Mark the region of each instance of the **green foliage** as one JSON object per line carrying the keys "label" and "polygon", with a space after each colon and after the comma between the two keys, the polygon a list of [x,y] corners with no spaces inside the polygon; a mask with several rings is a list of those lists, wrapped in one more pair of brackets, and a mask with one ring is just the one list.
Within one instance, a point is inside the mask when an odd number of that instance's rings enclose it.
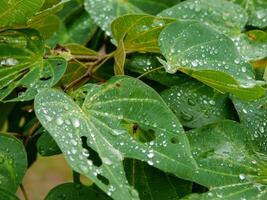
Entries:
{"label": "green foliage", "polygon": [[[0,200],[17,200],[16,193],[20,184],[24,194],[32,192],[21,185],[26,171],[34,162],[38,162],[37,155],[48,156],[63,154],[73,172],[73,182],[60,185],[50,190],[45,199],[50,200],[62,199],[123,200],[226,199],[231,200],[266,199],[267,133],[267,99],[266,95],[267,77],[267,3],[263,0],[167,0],[163,1],[153,0],[33,0],[9,0],[0,2],[0,108],[2,112],[0,119]],[[92,184],[87,186],[80,182],[80,174],[89,179]]]}

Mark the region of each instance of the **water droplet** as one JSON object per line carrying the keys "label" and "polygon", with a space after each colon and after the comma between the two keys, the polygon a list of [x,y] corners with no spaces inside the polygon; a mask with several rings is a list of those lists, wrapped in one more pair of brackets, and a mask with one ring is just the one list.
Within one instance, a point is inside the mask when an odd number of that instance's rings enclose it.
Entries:
{"label": "water droplet", "polygon": [[61,125],[65,122],[64,121],[61,117],[57,117],[59,118],[56,118],[56,124],[60,126]]}
{"label": "water droplet", "polygon": [[73,118],[72,120],[71,118],[71,122],[74,127],[77,128],[80,126],[80,122],[77,118]]}
{"label": "water droplet", "polygon": [[192,121],[193,120],[193,116],[190,114],[186,112],[182,111],[181,113],[182,117],[183,120],[188,121]]}
{"label": "water droplet", "polygon": [[247,177],[243,174],[240,174],[239,176],[240,180],[245,180],[246,178]]}
{"label": "water droplet", "polygon": [[103,156],[102,161],[104,164],[111,165],[112,163],[112,161],[108,158],[104,157]]}

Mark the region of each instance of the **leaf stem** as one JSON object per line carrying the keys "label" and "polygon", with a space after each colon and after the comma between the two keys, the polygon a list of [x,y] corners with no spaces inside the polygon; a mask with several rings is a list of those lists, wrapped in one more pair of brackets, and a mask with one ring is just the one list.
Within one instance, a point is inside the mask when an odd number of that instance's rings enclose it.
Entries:
{"label": "leaf stem", "polygon": [[145,76],[152,72],[165,68],[162,66],[160,67],[158,67],[151,70],[142,74],[143,75],[138,76],[137,79],[140,79]]}

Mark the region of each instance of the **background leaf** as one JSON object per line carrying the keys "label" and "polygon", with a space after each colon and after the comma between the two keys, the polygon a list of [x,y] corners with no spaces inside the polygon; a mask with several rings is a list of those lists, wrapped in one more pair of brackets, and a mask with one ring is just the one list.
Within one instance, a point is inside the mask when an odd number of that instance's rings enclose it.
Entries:
{"label": "background leaf", "polygon": [[229,92],[246,99],[253,99],[262,96],[264,92],[262,88],[256,85],[252,68],[249,64],[245,62],[238,52],[232,41],[226,36],[215,31],[207,26],[195,21],[180,21],[172,24],[167,27],[161,32],[159,40],[161,51],[168,62],[162,61],[168,73],[174,73],[179,70],[189,75],[222,92]]}
{"label": "background leaf", "polygon": [[224,95],[202,84],[197,81],[189,81],[179,85],[174,86],[169,89],[165,90],[161,95],[162,97],[176,115],[181,123],[185,126],[191,128],[196,128],[204,126],[208,124],[214,123],[224,119],[231,118],[229,102],[227,95]]}
{"label": "background leaf", "polygon": [[267,26],[267,2],[264,0],[231,0],[231,1],[240,5],[247,11],[249,15],[249,19],[248,23],[249,25],[261,28],[263,28]]}
{"label": "background leaf", "polygon": [[19,0],[21,1],[14,0],[11,0],[7,1],[1,1],[0,4],[0,27],[7,27],[15,25],[20,25],[20,24],[24,25],[42,6],[44,2],[44,0],[33,0],[35,1],[29,0]]}
{"label": "background leaf", "polygon": [[168,200],[172,200],[177,199],[191,193],[192,189],[192,183],[175,177],[169,174],[167,174],[138,160],[127,159],[124,161],[126,173],[129,183],[135,187],[139,191],[140,199],[147,200],[161,200],[163,199]]}
{"label": "background leaf", "polygon": [[[0,188],[4,188],[4,189],[14,193],[17,189],[20,184],[21,184],[22,180],[27,168],[27,158],[25,150],[23,145],[20,141],[13,137],[0,133],[0,139],[1,143],[0,150]],[[2,196],[2,193],[0,193],[0,200]]]}
{"label": "background leaf", "polygon": [[94,21],[101,29],[105,31],[108,36],[111,36],[111,22],[116,18],[123,15],[134,13],[140,13],[144,12],[142,11],[138,8],[129,2],[128,1],[120,0],[101,1],[99,0],[85,0],[84,5],[86,10],[91,16]]}
{"label": "background leaf", "polygon": [[241,122],[250,132],[250,139],[251,141],[256,143],[262,152],[266,153],[267,151],[266,145],[267,143],[266,133],[267,131],[267,121],[266,123],[267,115],[267,97],[263,97],[263,98],[250,102],[248,102],[241,100],[237,98],[233,98],[233,100],[235,107],[238,112],[239,117]]}
{"label": "background leaf", "polygon": [[219,31],[231,35],[240,33],[243,28],[247,22],[248,19],[247,14],[240,6],[224,0],[189,0],[182,2],[171,8],[167,9],[157,15],[161,16],[173,18],[180,20],[196,20],[206,24]]}
{"label": "background leaf", "polygon": [[107,200],[111,199],[103,193],[94,185],[90,186],[91,187],[86,186],[76,183],[66,183],[61,185],[60,185],[52,189],[46,197],[45,200],[55,200],[59,198],[64,198],[64,200],[75,200],[73,199],[82,200],[86,200],[90,199],[94,200]]}
{"label": "background leaf", "polygon": [[249,134],[246,129],[236,122],[228,121],[218,123],[187,132],[192,150],[193,155],[200,167],[197,178],[197,182],[210,188],[209,192],[203,194],[193,195],[184,199],[219,199],[219,198],[231,200],[240,199],[266,199],[266,155],[261,153],[256,145],[252,145]]}

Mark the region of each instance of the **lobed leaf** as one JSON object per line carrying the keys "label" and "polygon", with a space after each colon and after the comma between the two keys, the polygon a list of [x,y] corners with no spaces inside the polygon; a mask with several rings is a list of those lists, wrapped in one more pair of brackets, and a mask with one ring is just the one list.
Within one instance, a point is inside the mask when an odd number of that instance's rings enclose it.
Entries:
{"label": "lobed leaf", "polygon": [[[142,160],[164,171],[172,173],[179,177],[186,179],[191,179],[196,168],[195,162],[192,158],[188,142],[181,125],[175,116],[156,92],[144,84],[140,81],[129,77],[119,76],[111,79],[106,83],[100,86],[94,85],[87,85],[80,89],[80,101],[76,97],[77,104],[69,97],[60,91],[54,90],[44,90],[36,96],[35,103],[35,111],[38,118],[44,127],[53,137],[64,154],[68,162],[74,170],[84,175],[89,178],[99,187],[114,199],[139,199],[137,192],[131,188],[126,179],[122,164],[122,160],[127,157]],[[102,164],[96,165],[91,159],[87,150],[82,146],[81,138],[85,138],[87,145],[98,154]]]}
{"label": "lobed leaf", "polygon": [[37,31],[30,29],[25,29],[21,30],[12,30],[4,32],[0,34],[0,100],[19,101],[32,100],[40,89],[54,86],[60,79],[63,75],[65,71],[67,63],[64,59],[55,57],[53,58],[43,59],[44,49],[43,41]]}

